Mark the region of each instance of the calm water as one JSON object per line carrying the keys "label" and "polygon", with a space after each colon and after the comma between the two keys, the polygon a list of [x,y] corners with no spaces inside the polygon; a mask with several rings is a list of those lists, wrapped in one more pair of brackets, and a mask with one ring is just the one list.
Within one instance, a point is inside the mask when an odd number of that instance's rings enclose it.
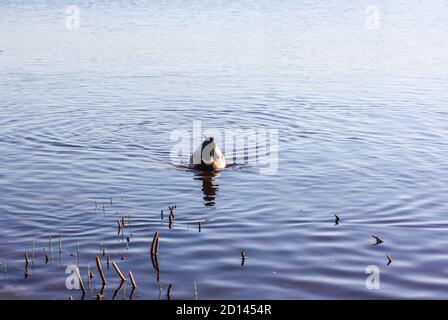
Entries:
{"label": "calm water", "polygon": [[[94,259],[103,243],[107,253],[126,273],[131,269],[139,286],[133,299],[159,299],[161,285],[164,299],[168,285],[173,284],[171,299],[194,299],[194,282],[200,299],[421,298],[448,298],[448,108],[448,4],[444,1],[374,1],[379,11],[379,29],[365,27],[371,1],[257,1],[215,1],[206,5],[199,1],[70,1],[80,7],[80,30],[66,29],[65,1],[49,1],[1,1],[0,10],[0,298],[80,299],[82,293],[65,289],[66,266],[76,264],[77,244],[79,240],[79,267],[86,283],[89,264],[95,276],[85,299],[93,299],[101,286]],[[192,130],[192,120],[201,120],[203,128],[275,128],[279,130],[278,171],[273,175],[260,175],[260,165],[236,165],[217,177],[205,178],[172,162],[170,155],[173,144],[169,137],[173,129]],[[160,282],[151,264],[150,248],[154,231],[160,232]],[[366,290],[366,266],[377,265],[380,270],[380,290]],[[108,283],[104,298],[111,299],[120,282],[102,257]],[[29,265],[29,277],[24,278],[24,252],[30,255],[35,242],[34,266]],[[177,204],[173,229],[167,228],[168,205]],[[124,235],[117,235],[117,220],[125,216],[127,226]],[[115,297],[129,299],[131,288],[128,282]],[[378,235],[385,242],[375,247],[372,235]],[[242,267],[240,256],[242,250],[248,255]],[[62,237],[63,252],[59,254],[59,233]],[[342,217],[338,226],[334,222],[334,213]],[[48,235],[53,237],[51,259]],[[394,261],[386,267],[388,253]],[[161,208],[166,212],[164,222],[160,216]],[[51,260],[45,265],[44,250]],[[203,220],[201,233],[196,223]]]}

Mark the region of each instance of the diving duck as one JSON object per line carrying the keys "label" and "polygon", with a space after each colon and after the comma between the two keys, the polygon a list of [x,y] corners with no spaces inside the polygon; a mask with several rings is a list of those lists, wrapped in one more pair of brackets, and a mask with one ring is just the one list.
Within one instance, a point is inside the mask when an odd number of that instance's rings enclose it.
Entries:
{"label": "diving duck", "polygon": [[192,169],[218,171],[222,170],[226,167],[226,163],[224,155],[215,142],[213,137],[207,137],[202,143],[196,150],[190,158],[190,165],[194,168]]}

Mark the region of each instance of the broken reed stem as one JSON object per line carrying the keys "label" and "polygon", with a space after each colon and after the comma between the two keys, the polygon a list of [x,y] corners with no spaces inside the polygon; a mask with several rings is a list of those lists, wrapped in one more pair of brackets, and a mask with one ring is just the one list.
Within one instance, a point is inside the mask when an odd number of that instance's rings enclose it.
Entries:
{"label": "broken reed stem", "polygon": [[129,271],[129,275],[132,285],[134,289],[138,286],[137,285],[134,278],[132,271]]}
{"label": "broken reed stem", "polygon": [[81,289],[82,289],[84,295],[86,292],[86,291],[83,280],[82,280],[78,267],[75,267],[75,271],[79,281]]}
{"label": "broken reed stem", "polygon": [[173,220],[174,215],[171,213],[170,212],[169,219],[169,229],[171,229],[172,228]]}
{"label": "broken reed stem", "polygon": [[167,299],[170,300],[172,288],[174,286],[171,284],[169,284],[167,291]]}
{"label": "broken reed stem", "polygon": [[120,290],[122,289],[125,282],[123,281],[121,281],[119,286],[114,292],[113,297],[112,295],[112,300],[115,300]]}
{"label": "broken reed stem", "polygon": [[117,219],[118,233],[119,236],[122,228],[122,227],[119,219]]}
{"label": "broken reed stem", "polygon": [[161,211],[161,220],[163,220],[164,216],[163,212],[163,208]]}
{"label": "broken reed stem", "polygon": [[157,271],[157,281],[159,281],[159,273],[160,271],[157,258],[157,255],[155,255],[151,254],[151,261],[155,270]]}
{"label": "broken reed stem", "polygon": [[28,255],[25,251],[25,270],[24,274],[25,276],[25,280],[29,275],[28,268],[29,262]]}
{"label": "broken reed stem", "polygon": [[156,241],[155,248],[155,255],[158,255],[159,247],[159,242],[160,238],[158,234]]}
{"label": "broken reed stem", "polygon": [[153,256],[158,254],[159,242],[159,233],[157,232],[155,232],[152,242],[151,249],[151,255],[153,255]]}
{"label": "broken reed stem", "polygon": [[100,245],[100,255],[102,255],[104,257],[106,254],[106,246],[101,240]]}
{"label": "broken reed stem", "polygon": [[112,264],[115,270],[121,279],[123,283],[124,282],[127,280],[126,278],[119,268],[115,262],[112,262]]}
{"label": "broken reed stem", "polygon": [[96,262],[98,270],[100,274],[100,276],[102,280],[103,285],[106,285],[106,280],[101,264],[100,258],[97,255],[96,260]]}
{"label": "broken reed stem", "polygon": [[198,232],[201,232],[201,223],[202,225],[201,221],[198,221]]}
{"label": "broken reed stem", "polygon": [[62,235],[63,234],[59,233],[59,253],[62,254]]}
{"label": "broken reed stem", "polygon": [[108,254],[106,258],[107,265],[108,271],[110,268],[110,258]]}

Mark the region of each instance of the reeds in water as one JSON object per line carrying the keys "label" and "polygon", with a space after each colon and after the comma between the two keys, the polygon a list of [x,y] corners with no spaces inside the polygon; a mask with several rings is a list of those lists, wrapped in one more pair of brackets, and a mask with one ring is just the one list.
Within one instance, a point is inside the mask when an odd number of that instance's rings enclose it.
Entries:
{"label": "reeds in water", "polygon": [[121,278],[122,282],[128,281],[127,280],[126,278],[115,262],[112,262],[112,265],[119,276]]}
{"label": "reeds in water", "polygon": [[137,288],[137,285],[133,275],[132,271],[129,271],[129,275],[132,285],[133,289]]}
{"label": "reeds in water", "polygon": [[387,256],[387,260],[388,258],[387,266],[388,266],[392,263],[392,259],[389,255],[388,253]]}
{"label": "reeds in water", "polygon": [[29,263],[29,260],[27,252],[25,252],[25,273],[24,271],[25,280],[29,275],[28,267]]}
{"label": "reeds in water", "polygon": [[83,293],[83,296],[86,292],[86,290],[84,284],[84,283],[80,274],[79,269],[78,267],[75,267],[75,272],[78,278],[81,289]]}
{"label": "reeds in water", "polygon": [[169,284],[167,291],[167,298],[169,301],[171,297],[171,293],[173,285],[171,284]]}
{"label": "reeds in water", "polygon": [[174,215],[170,213],[169,218],[169,229],[171,229],[173,224]]}
{"label": "reeds in water", "polygon": [[113,297],[112,295],[112,300],[115,300],[120,290],[122,289],[125,282],[123,281],[121,281],[119,286],[114,292]]}
{"label": "reeds in water", "polygon": [[340,217],[339,216],[335,214],[335,225],[338,225],[340,221]]}
{"label": "reeds in water", "polygon": [[378,245],[384,242],[385,241],[381,240],[378,236],[373,235],[372,237],[375,239],[375,245]]}
{"label": "reeds in water", "polygon": [[158,232],[155,232],[152,242],[151,249],[151,255],[157,255],[158,253],[159,245],[159,241],[160,237]]}
{"label": "reeds in water", "polygon": [[59,233],[59,253],[61,256],[63,251],[62,242],[62,235],[63,234]]}
{"label": "reeds in water", "polygon": [[153,267],[156,271],[157,282],[158,280],[159,282],[160,274],[160,270],[157,256],[158,254],[160,237],[158,232],[155,232],[152,243],[151,248],[151,260]]}
{"label": "reeds in water", "polygon": [[119,236],[122,229],[122,227],[120,221],[120,220],[117,220],[118,232],[118,234]]}
{"label": "reeds in water", "polygon": [[[101,263],[99,256],[96,257],[96,262],[99,273],[102,280],[102,283],[104,287],[107,284],[105,276],[102,268]],[[109,259],[108,260],[108,265],[109,263]],[[107,257],[109,258],[109,256]]]}
{"label": "reeds in water", "polygon": [[45,264],[48,264],[49,260],[49,258],[46,252],[46,250],[44,246],[43,251],[45,260]]}

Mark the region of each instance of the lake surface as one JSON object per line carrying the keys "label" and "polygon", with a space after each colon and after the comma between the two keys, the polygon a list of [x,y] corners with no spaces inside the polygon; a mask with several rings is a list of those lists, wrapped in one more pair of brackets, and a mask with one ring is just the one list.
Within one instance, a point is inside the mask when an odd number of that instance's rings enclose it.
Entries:
{"label": "lake surface", "polygon": [[[448,298],[448,19],[448,4],[443,1],[257,1],[256,5],[245,1],[150,1],[72,1],[79,9],[79,29],[67,22],[65,1],[1,1],[0,15],[0,299],[82,299],[82,292],[66,289],[66,266],[78,265],[86,285],[89,265],[94,276],[84,299],[96,299],[101,283],[94,259],[100,255],[108,282],[103,298],[130,299],[130,282],[115,293],[121,282],[112,267],[106,268],[107,254],[126,274],[132,270],[138,285],[132,299],[166,299],[167,287],[172,284],[171,299],[304,299]],[[278,129],[278,168],[273,175],[260,174],[261,164],[236,163],[216,177],[204,177],[173,161],[171,133],[178,129],[192,131],[193,121],[201,121],[203,129]],[[151,242],[155,231],[160,233],[159,280],[151,262]],[[374,265],[380,270],[380,289],[366,289],[366,267]],[[168,206],[176,204],[173,228],[168,227]],[[117,220],[125,217],[125,233],[118,235]],[[29,275],[25,278],[25,251],[30,256]],[[385,242],[376,246],[372,234]],[[59,233],[62,237],[62,254],[59,249]],[[242,267],[241,250],[247,256]],[[335,225],[335,213],[341,218]]]}

